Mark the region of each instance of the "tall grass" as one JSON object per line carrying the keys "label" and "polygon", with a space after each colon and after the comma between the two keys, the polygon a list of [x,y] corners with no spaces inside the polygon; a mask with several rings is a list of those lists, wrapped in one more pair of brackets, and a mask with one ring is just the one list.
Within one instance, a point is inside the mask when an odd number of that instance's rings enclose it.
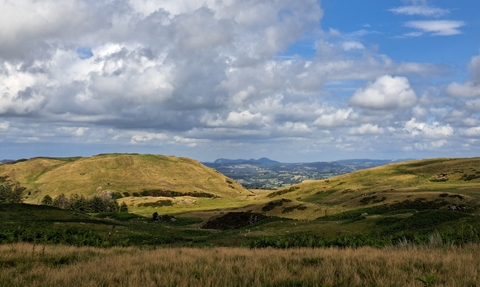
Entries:
{"label": "tall grass", "polygon": [[153,286],[403,286],[422,286],[423,282],[435,282],[440,286],[477,286],[480,282],[480,247],[476,245],[437,248],[417,247],[409,245],[379,249],[365,247],[356,249],[310,249],[306,248],[285,250],[267,249],[219,248],[194,249],[190,248],[148,249],[130,248],[116,248],[104,249],[85,247],[79,248],[63,246],[20,244],[0,245],[0,286],[140,286],[144,287]]}

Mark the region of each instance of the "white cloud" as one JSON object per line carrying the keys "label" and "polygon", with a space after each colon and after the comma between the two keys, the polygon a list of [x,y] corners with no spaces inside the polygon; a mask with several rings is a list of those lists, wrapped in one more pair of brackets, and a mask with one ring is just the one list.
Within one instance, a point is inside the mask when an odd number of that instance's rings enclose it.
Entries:
{"label": "white cloud", "polygon": [[447,36],[454,35],[463,33],[458,29],[466,24],[462,21],[442,20],[427,20],[423,21],[410,21],[404,24],[407,27],[414,28],[420,30],[424,32],[430,33],[435,36]]}
{"label": "white cloud", "polygon": [[368,123],[367,124],[363,124],[359,127],[354,128],[350,129],[349,134],[352,135],[377,135],[382,134],[384,133],[384,129],[379,127],[378,125],[375,125]]}
{"label": "white cloud", "polygon": [[354,41],[350,41],[342,43],[342,46],[345,51],[354,50],[361,50],[365,49],[365,47],[362,43]]}
{"label": "white cloud", "polygon": [[480,96],[480,86],[472,82],[466,82],[462,84],[454,82],[449,85],[446,90],[448,94],[452,95],[452,96],[465,98],[478,97]]}
{"label": "white cloud", "polygon": [[7,131],[9,129],[10,123],[7,121],[2,121],[4,122],[0,122],[0,131]]}
{"label": "white cloud", "polygon": [[446,140],[438,140],[436,141],[420,143],[415,143],[414,146],[417,150],[436,150],[446,145],[449,142]]}
{"label": "white cloud", "polygon": [[431,139],[446,138],[453,136],[455,130],[449,125],[442,125],[438,122],[434,122],[430,124],[423,122],[417,122],[415,118],[413,118],[407,122],[405,122],[404,127],[404,131],[408,132],[408,134],[414,137],[429,138]]}
{"label": "white cloud", "polygon": [[89,129],[90,128],[81,127],[77,129],[74,133],[75,136],[80,137],[84,135],[86,131],[87,132]]}
{"label": "white cloud", "polygon": [[468,67],[471,75],[471,78],[466,81],[462,84],[455,82],[450,84],[447,88],[447,93],[455,97],[465,98],[480,97],[480,56],[476,56],[471,59]]}
{"label": "white cloud", "polygon": [[404,6],[391,9],[389,10],[392,12],[396,14],[413,15],[430,16],[437,17],[445,15],[449,13],[450,11],[446,9],[437,8],[424,5],[412,5],[410,6]]}
{"label": "white cloud", "polygon": [[172,143],[175,144],[175,143],[179,143],[185,145],[189,147],[195,147],[201,144],[207,144],[211,141],[205,139],[201,139],[189,138],[179,136],[175,136]]}
{"label": "white cloud", "polygon": [[139,132],[139,133],[132,136],[130,142],[134,144],[139,143],[149,142],[155,140],[163,140],[167,139],[167,136],[164,134],[159,133],[155,133]]}
{"label": "white cloud", "polygon": [[[370,27],[350,33],[333,29],[321,31],[323,13],[318,0],[289,1],[285,0],[244,1],[240,0],[129,0],[125,1],[55,0],[0,0],[0,9],[5,15],[0,21],[0,90],[0,127],[2,143],[22,142],[100,144],[107,149],[120,146],[119,150],[159,152],[158,146],[166,147],[161,152],[181,153],[183,147],[196,147],[198,151],[210,150],[212,158],[219,149],[230,153],[235,146],[247,153],[277,150],[277,154],[283,156],[286,144],[292,151],[302,150],[306,156],[339,147],[343,151],[378,150],[365,142],[370,136],[409,138],[403,124],[414,115],[421,123],[434,117],[440,124],[434,129],[440,134],[446,122],[459,125],[457,118],[427,107],[431,105],[451,110],[453,105],[461,106],[455,99],[438,96],[437,102],[425,103],[418,100],[407,78],[415,79],[415,88],[422,89],[431,80],[442,74],[447,68],[428,63],[396,62],[394,58],[377,52],[384,49],[363,38],[376,32]],[[290,47],[307,43],[311,56],[287,55]],[[476,106],[469,102],[468,124],[474,124]],[[435,133],[415,128],[414,132],[427,136]],[[425,31],[420,28],[413,33],[425,34],[448,30]],[[472,72],[471,84],[475,87],[477,76]]]}
{"label": "white cloud", "polygon": [[480,127],[473,127],[471,128],[463,129],[460,133],[465,136],[470,137],[476,138],[480,137]]}
{"label": "white cloud", "polygon": [[387,75],[380,77],[373,83],[368,83],[366,87],[358,89],[349,100],[350,104],[364,108],[376,110],[391,110],[407,108],[414,106],[417,100],[417,96],[410,86],[408,79],[404,77],[394,77]]}
{"label": "white cloud", "polygon": [[268,122],[268,118],[264,116],[260,113],[252,113],[247,110],[239,112],[235,111],[229,112],[226,118],[222,117],[218,115],[214,118],[215,117],[209,116],[205,117],[202,121],[209,126],[214,127],[242,127],[254,125],[255,126],[259,126],[263,125]]}
{"label": "white cloud", "polygon": [[352,116],[354,116],[353,110],[351,109],[339,109],[333,112],[334,113],[323,114],[315,120],[314,124],[320,127],[332,128],[333,127],[341,127],[348,126],[352,124]]}

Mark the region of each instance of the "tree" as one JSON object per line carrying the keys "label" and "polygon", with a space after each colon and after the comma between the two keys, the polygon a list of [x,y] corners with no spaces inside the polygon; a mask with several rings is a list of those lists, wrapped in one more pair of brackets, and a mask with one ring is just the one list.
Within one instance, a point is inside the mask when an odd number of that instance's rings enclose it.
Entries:
{"label": "tree", "polygon": [[0,203],[21,203],[22,201],[22,192],[26,189],[21,187],[17,184],[12,187],[12,185],[8,184],[0,184]]}
{"label": "tree", "polygon": [[101,196],[94,196],[90,201],[90,208],[91,212],[97,213],[106,211],[107,207],[107,205]]}
{"label": "tree", "polygon": [[0,203],[8,203],[12,189],[10,185],[6,184],[1,184],[0,187]]}
{"label": "tree", "polygon": [[89,205],[88,207],[88,201],[83,195],[79,196],[78,194],[74,194],[70,196],[69,205],[69,209],[77,212],[81,212],[83,213],[88,212]]}
{"label": "tree", "polygon": [[120,210],[118,210],[122,213],[128,213],[128,207],[126,203],[124,202],[123,201],[121,205],[120,206]]}
{"label": "tree", "polygon": [[53,206],[63,209],[67,209],[69,206],[69,201],[67,197],[63,193],[54,198],[53,202]]}
{"label": "tree", "polygon": [[47,205],[51,206],[53,204],[53,200],[51,196],[49,195],[45,195],[42,200],[41,203],[43,205]]}

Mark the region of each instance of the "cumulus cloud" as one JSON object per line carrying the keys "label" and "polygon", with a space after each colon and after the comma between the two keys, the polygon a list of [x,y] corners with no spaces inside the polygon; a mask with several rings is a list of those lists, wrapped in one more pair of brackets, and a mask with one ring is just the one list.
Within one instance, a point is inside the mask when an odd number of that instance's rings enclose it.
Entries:
{"label": "cumulus cloud", "polygon": [[[303,144],[301,150],[314,152],[337,146],[344,151],[354,151],[366,138],[400,133],[413,114],[425,121],[433,112],[420,103],[407,78],[420,76],[428,80],[443,73],[443,67],[427,63],[399,62],[378,52],[376,46],[362,38],[376,31],[362,30],[346,34],[331,27],[329,31],[320,31],[323,13],[318,0],[291,1],[287,0],[244,1],[236,0],[206,0],[174,1],[160,0],[92,1],[88,0],[42,1],[27,0],[23,1],[3,0],[0,5],[3,16],[0,20],[0,96],[0,130],[3,142],[52,142],[130,146],[135,149],[151,146],[219,149],[229,151],[236,148],[251,152],[249,141],[264,142],[264,150],[269,151],[271,142]],[[312,56],[282,56],[291,46],[305,40],[311,43]],[[449,33],[460,25],[428,30],[420,28],[418,33]],[[461,85],[476,87],[476,68],[472,68],[472,80]],[[416,15],[434,13],[425,9],[413,11]],[[283,155],[283,147],[277,147],[278,154]]]}
{"label": "cumulus cloud", "polygon": [[449,36],[463,33],[458,29],[465,25],[465,22],[461,21],[445,20],[425,20],[423,21],[410,21],[404,24],[407,27],[417,29],[427,33],[431,33],[431,35],[436,36]]}
{"label": "cumulus cloud", "polygon": [[391,110],[402,109],[414,106],[417,101],[417,96],[410,86],[408,79],[404,77],[393,77],[389,75],[378,77],[375,82],[366,84],[366,87],[357,89],[348,102],[352,105],[374,110]]}
{"label": "cumulus cloud", "polygon": [[443,125],[438,122],[434,122],[430,124],[423,122],[419,122],[414,118],[411,119],[404,124],[404,131],[408,132],[413,137],[419,136],[423,138],[435,139],[442,138],[446,138],[451,137],[454,133],[454,129],[449,125]]}
{"label": "cumulus cloud", "polygon": [[453,96],[462,98],[466,98],[479,97],[480,95],[480,56],[476,56],[471,59],[468,68],[472,77],[463,83],[459,83],[455,82],[450,84],[447,88],[447,93]]}

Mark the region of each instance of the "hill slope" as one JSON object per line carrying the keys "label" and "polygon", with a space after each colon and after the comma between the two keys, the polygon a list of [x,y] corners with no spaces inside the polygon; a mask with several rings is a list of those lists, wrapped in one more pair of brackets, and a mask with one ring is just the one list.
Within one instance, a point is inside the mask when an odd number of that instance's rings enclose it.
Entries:
{"label": "hill slope", "polygon": [[88,197],[107,192],[140,192],[145,190],[168,191],[178,193],[202,193],[213,196],[233,198],[250,193],[236,182],[194,160],[170,156],[127,154],[108,154],[84,158],[35,158],[24,161],[0,165],[0,176],[7,180],[19,182],[26,189],[25,193],[29,194],[25,202],[37,203],[46,195],[54,196],[63,193],[67,195],[74,194],[84,195]]}
{"label": "hill slope", "polygon": [[392,164],[360,171],[325,180],[304,182],[297,185],[270,193],[267,197],[274,199],[284,198],[317,205],[323,208],[317,208],[320,216],[326,213],[336,213],[349,210],[380,205],[392,205],[418,201],[428,204],[443,202],[442,206],[446,208],[449,204],[457,205],[461,204],[476,208],[480,202],[480,158],[470,158],[466,159],[437,159],[419,160]]}

